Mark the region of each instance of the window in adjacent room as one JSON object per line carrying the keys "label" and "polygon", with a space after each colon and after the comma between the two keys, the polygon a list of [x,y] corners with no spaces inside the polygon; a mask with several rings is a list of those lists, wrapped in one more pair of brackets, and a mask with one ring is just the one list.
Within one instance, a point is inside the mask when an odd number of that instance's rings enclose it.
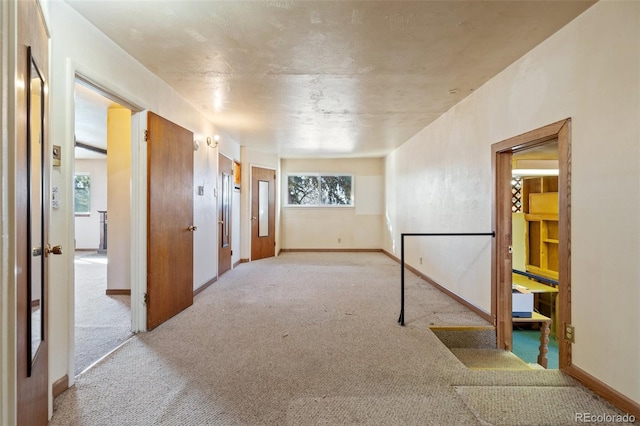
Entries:
{"label": "window in adjacent room", "polygon": [[90,196],[91,179],[89,174],[83,174],[79,173],[75,175],[74,184],[74,210],[76,215],[90,215],[90,206],[91,194]]}

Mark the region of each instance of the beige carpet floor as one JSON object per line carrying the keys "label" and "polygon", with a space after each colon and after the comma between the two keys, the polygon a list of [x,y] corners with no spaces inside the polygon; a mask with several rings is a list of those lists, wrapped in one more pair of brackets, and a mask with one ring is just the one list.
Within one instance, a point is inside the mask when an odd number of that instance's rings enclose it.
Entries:
{"label": "beige carpet floor", "polygon": [[528,364],[509,351],[496,349],[457,348],[450,348],[450,350],[466,367],[474,369],[488,369],[519,370],[527,370],[531,369]]}
{"label": "beige carpet floor", "polygon": [[[516,386],[502,387],[498,386],[489,388],[481,387],[461,387],[454,388],[467,405],[484,424],[495,425],[532,425],[531,419],[540,419],[539,410],[545,410],[545,420],[547,425],[554,425],[571,424],[570,419],[575,424],[579,424],[580,415],[587,413],[594,415],[609,412],[609,407],[598,400],[594,400],[587,391],[578,387],[528,387]],[[596,424],[616,424],[613,422],[600,422]]]}
{"label": "beige carpet floor", "polygon": [[396,324],[399,310],[399,265],[381,253],[286,253],[279,257],[243,264],[229,272],[195,298],[193,306],[151,332],[137,335],[95,367],[79,376],[76,385],[55,400],[52,425],[396,425],[487,425],[493,421],[479,395],[489,392],[500,411],[501,424],[519,424],[520,405],[511,403],[523,388],[544,400],[548,390],[568,391],[562,417],[553,406],[537,405],[526,420],[528,425],[550,425],[575,424],[570,414],[579,409],[608,413],[621,413],[557,370],[503,371],[472,370],[465,367],[431,331],[429,325],[487,325],[481,318],[414,276],[408,273],[406,327]]}
{"label": "beige carpet floor", "polygon": [[106,295],[107,283],[107,259],[106,254],[98,254],[94,252],[77,252],[74,259],[75,271],[75,374],[78,374],[132,336],[131,330],[130,295]]}

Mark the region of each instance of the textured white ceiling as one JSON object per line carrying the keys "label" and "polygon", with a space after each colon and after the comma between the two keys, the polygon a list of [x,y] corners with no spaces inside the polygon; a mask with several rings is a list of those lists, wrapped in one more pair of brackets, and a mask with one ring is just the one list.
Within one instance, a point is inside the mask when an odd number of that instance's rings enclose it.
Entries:
{"label": "textured white ceiling", "polygon": [[403,143],[481,85],[592,5],[591,1],[171,1],[66,0],[71,6],[208,116],[215,124],[243,145],[278,153],[284,157],[318,157],[383,156]]}

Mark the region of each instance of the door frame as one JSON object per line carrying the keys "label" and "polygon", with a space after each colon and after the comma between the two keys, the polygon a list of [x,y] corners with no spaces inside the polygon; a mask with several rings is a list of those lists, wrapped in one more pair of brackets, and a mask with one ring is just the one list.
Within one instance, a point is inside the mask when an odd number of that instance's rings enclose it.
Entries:
{"label": "door frame", "polygon": [[253,208],[253,194],[257,189],[253,187],[253,172],[254,168],[258,168],[273,171],[275,176],[274,183],[274,243],[275,241],[274,250],[274,257],[278,255],[279,210],[280,188],[280,184],[278,174],[278,169],[275,167],[252,163],[249,166],[249,186],[250,188],[248,201],[249,223],[248,231],[249,239],[249,260],[251,261],[255,260],[253,257],[253,226],[252,222]]}
{"label": "door frame", "polygon": [[[142,102],[136,99],[135,95],[110,82],[106,82],[90,68],[82,64],[70,61],[66,69],[66,92],[62,95],[65,99],[63,115],[66,121],[63,123],[66,142],[61,144],[62,163],[60,167],[60,176],[58,184],[67,188],[62,192],[61,205],[73,206],[73,193],[72,189],[75,168],[70,160],[74,158],[75,132],[75,84],[77,80],[91,86],[93,90],[131,110],[131,231],[131,329],[133,333],[146,331],[146,310],[143,302],[146,289],[146,227],[137,226],[138,223],[146,223],[146,144],[144,140],[144,129],[146,129],[146,112],[141,106]],[[66,252],[65,266],[67,270],[69,284],[66,296],[69,309],[67,328],[68,337],[67,346],[67,369],[66,382],[61,391],[75,384],[75,367],[74,363],[75,345],[75,317],[74,313],[75,301],[75,285],[73,248],[75,244],[74,215],[73,209],[68,209],[64,219],[66,230],[62,246],[70,248]],[[64,378],[51,378],[55,380]]]}
{"label": "door frame", "polygon": [[[0,28],[8,39],[0,51],[2,58],[0,62],[2,79],[0,83],[0,106],[2,125],[5,130],[0,137],[2,150],[8,154],[0,156],[0,171],[3,177],[13,176],[15,172],[17,126],[16,121],[17,115],[15,106],[16,100],[16,60],[18,47],[17,38],[17,2],[0,2]],[[17,311],[16,294],[17,274],[15,266],[6,271],[3,269],[0,279],[0,310],[2,314],[0,321],[0,368],[3,373],[3,383],[0,387],[0,424],[15,424],[17,412],[17,395],[15,391],[17,384],[17,368],[16,361]],[[3,264],[16,265],[16,216],[8,213],[15,211],[16,206],[15,191],[8,187],[8,194],[2,197],[2,206],[0,218],[0,225],[3,235],[7,235],[7,247],[0,251],[0,258]],[[6,193],[3,187],[2,193]]]}
{"label": "door frame", "polygon": [[[132,94],[122,95],[124,90],[110,84],[102,83],[101,78],[93,75],[93,71],[82,67],[78,64],[72,64],[69,68],[68,79],[71,93],[69,117],[73,117],[70,124],[70,138],[74,140],[75,112],[75,82],[79,81],[101,95],[115,102],[131,111],[131,195],[130,227],[131,231],[131,269],[130,273],[131,289],[131,333],[146,331],[146,310],[143,303],[146,290],[146,228],[136,225],[140,223],[146,223],[146,196],[147,168],[146,145],[143,132],[146,128],[146,111],[140,106],[141,102],[130,100],[135,98]],[[73,357],[75,350],[74,338],[75,332],[75,317],[71,311],[69,350],[72,356],[69,362],[69,386],[74,383],[73,374],[74,370]],[[69,307],[75,307],[75,276],[71,283],[73,287],[69,291]],[[71,143],[69,154],[65,158],[76,158],[73,154],[74,143]],[[72,167],[67,182],[72,182],[76,167]],[[71,223],[75,222],[74,211],[69,211]],[[74,271],[73,256],[71,256],[69,268]],[[70,235],[70,247],[74,246],[74,235]],[[72,198],[66,202],[73,204]]]}
{"label": "door frame", "polygon": [[234,188],[233,181],[231,181],[231,191],[229,195],[229,220],[231,221],[229,225],[229,265],[221,272],[221,249],[222,249],[221,245],[223,234],[221,227],[221,215],[223,200],[223,189],[224,181],[223,176],[228,169],[222,170],[221,161],[222,157],[231,163],[230,177],[233,179],[233,174],[234,160],[230,157],[218,151],[217,162],[217,186],[216,215],[216,227],[217,231],[216,244],[218,257],[217,261],[218,263],[216,273],[217,278],[229,270],[233,269],[233,239],[234,237],[232,228],[233,220],[233,194]]}
{"label": "door frame", "polygon": [[571,256],[571,143],[571,119],[567,118],[540,128],[505,140],[492,145],[492,174],[494,184],[492,190],[492,224],[496,234],[492,244],[492,304],[491,309],[497,333],[497,348],[512,350],[512,324],[511,256],[509,249],[512,240],[511,207],[511,158],[513,153],[537,146],[555,139],[558,139],[559,173],[558,185],[559,199],[559,299],[557,331],[559,350],[559,369],[565,369],[571,365],[571,343],[564,338],[564,325],[571,323],[571,272],[570,268]]}

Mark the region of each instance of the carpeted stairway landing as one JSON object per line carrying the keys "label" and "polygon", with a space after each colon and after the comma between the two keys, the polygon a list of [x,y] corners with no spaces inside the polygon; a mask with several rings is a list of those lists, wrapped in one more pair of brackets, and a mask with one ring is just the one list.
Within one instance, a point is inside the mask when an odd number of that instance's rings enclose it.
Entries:
{"label": "carpeted stairway landing", "polygon": [[445,326],[433,326],[429,328],[442,342],[467,368],[476,369],[499,370],[531,370],[530,366],[510,351],[496,349],[496,335],[494,327],[490,326],[463,326],[459,327]]}
{"label": "carpeted stairway landing", "polygon": [[460,348],[450,348],[451,352],[468,368],[477,369],[500,370],[530,370],[530,366],[511,352],[506,350],[494,349]]}

